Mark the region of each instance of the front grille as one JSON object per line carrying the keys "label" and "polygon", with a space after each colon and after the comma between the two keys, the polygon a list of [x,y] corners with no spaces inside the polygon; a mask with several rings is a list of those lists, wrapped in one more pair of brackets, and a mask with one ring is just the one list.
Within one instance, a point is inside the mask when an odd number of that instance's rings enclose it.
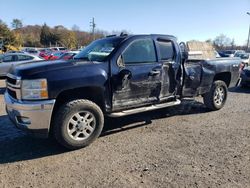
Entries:
{"label": "front grille", "polygon": [[10,96],[15,99],[21,99],[21,90],[20,88],[21,78],[10,74],[8,74],[6,79],[6,83],[7,91]]}
{"label": "front grille", "polygon": [[6,81],[8,81],[6,82],[14,85],[16,85],[16,82],[17,80],[13,78],[9,77],[7,77]]}

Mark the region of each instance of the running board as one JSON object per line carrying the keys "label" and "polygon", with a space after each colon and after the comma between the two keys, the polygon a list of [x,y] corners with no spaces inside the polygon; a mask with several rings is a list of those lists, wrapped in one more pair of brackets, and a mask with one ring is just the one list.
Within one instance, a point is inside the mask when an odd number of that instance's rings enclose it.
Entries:
{"label": "running board", "polygon": [[143,112],[150,111],[163,108],[173,106],[179,105],[181,102],[181,101],[177,99],[177,100],[170,102],[159,104],[149,106],[145,107],[136,108],[136,109],[127,110],[119,112],[112,113],[107,116],[114,117],[120,117],[129,115]]}

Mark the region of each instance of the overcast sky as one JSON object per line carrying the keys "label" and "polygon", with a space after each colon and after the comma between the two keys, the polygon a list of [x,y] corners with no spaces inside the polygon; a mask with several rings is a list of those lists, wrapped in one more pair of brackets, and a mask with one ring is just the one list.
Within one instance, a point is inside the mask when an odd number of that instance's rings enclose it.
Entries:
{"label": "overcast sky", "polygon": [[43,24],[45,22],[50,26],[63,25],[70,29],[75,23],[83,30],[90,31],[89,23],[92,17],[95,17],[96,23],[98,29],[110,31],[126,29],[134,34],[147,34],[151,33],[168,34],[174,35],[178,37],[179,41],[185,41],[194,39],[199,40],[213,39],[221,33],[226,34],[229,38],[234,38],[237,44],[245,44],[247,39],[250,19],[246,12],[250,11],[250,0],[169,0],[118,0],[72,0],[68,1],[52,0],[0,0],[0,18],[10,25],[13,18],[21,19],[25,25]]}

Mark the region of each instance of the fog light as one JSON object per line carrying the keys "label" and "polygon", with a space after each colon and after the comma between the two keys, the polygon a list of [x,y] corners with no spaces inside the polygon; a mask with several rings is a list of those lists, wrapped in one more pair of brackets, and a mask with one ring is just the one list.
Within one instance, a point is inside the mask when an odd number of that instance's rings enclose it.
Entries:
{"label": "fog light", "polygon": [[18,123],[27,125],[31,124],[31,122],[29,118],[20,116],[17,116],[16,118]]}

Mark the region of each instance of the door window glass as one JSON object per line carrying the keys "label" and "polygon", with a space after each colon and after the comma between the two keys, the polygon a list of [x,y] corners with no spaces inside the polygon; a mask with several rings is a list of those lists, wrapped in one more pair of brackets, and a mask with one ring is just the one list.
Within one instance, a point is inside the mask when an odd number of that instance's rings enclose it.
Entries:
{"label": "door window glass", "polygon": [[12,62],[13,60],[12,61],[13,57],[12,59],[13,56],[9,55],[10,56],[6,56],[3,58],[3,62]]}
{"label": "door window glass", "polygon": [[22,61],[31,60],[33,59],[33,57],[25,55],[18,55],[18,61]]}
{"label": "door window glass", "polygon": [[125,64],[129,64],[144,63],[149,63],[156,62],[156,56],[154,44],[152,39],[144,39],[140,40],[137,40],[132,43],[125,51],[123,54],[123,60]]}
{"label": "door window glass", "polygon": [[163,60],[170,60],[170,61],[174,60],[175,56],[175,50],[172,42],[170,41],[158,41],[158,43],[160,51],[160,59]]}

